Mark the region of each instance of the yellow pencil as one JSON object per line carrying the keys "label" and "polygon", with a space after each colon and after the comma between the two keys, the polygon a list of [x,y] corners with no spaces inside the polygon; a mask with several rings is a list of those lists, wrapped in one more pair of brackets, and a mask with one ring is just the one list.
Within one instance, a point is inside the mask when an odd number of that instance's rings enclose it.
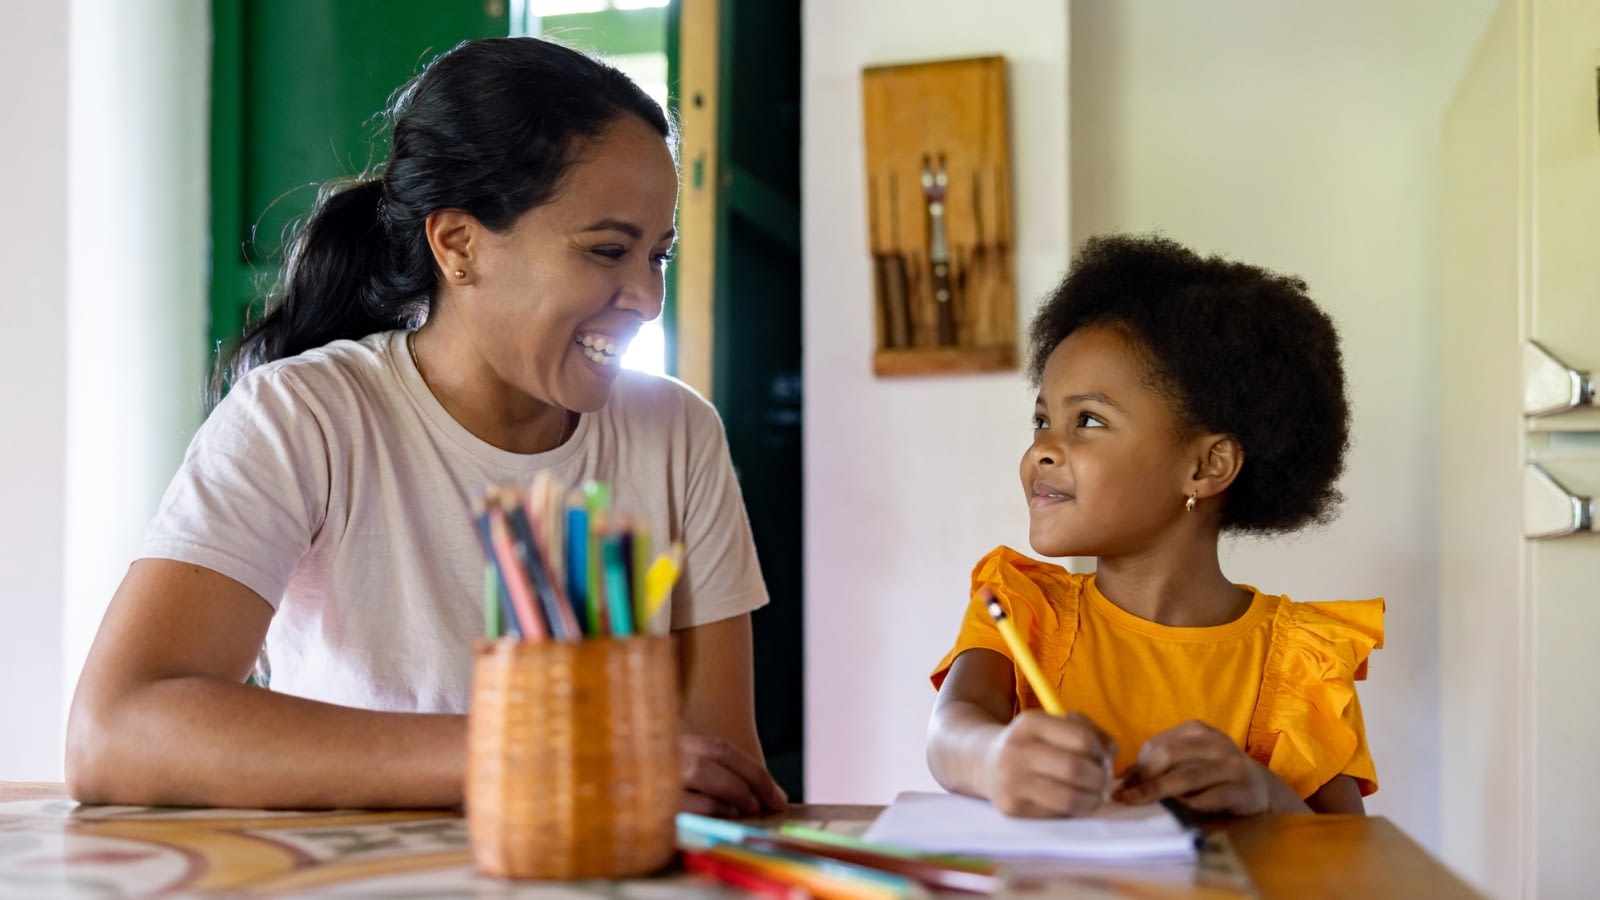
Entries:
{"label": "yellow pencil", "polygon": [[1051,685],[1043,673],[1033,655],[991,590],[985,586],[982,592],[988,611],[1012,653],[1014,660],[1021,669],[1032,690],[1038,697],[1042,706],[1047,713],[1058,716],[1065,715],[1065,710]]}

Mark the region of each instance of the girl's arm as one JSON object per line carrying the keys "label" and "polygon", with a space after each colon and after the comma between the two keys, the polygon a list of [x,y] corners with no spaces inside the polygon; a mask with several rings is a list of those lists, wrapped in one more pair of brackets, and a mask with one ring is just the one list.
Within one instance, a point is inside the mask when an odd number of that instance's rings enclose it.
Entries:
{"label": "girl's arm", "polygon": [[259,595],[232,579],[205,568],[167,560],[147,559],[134,562],[113,599],[80,676],[68,722],[66,764],[69,792],[83,803],[298,808],[440,807],[462,803],[465,757],[465,719],[461,716],[377,712],[352,709],[275,693],[244,684],[266,633],[273,610]]}
{"label": "girl's arm", "polygon": [[935,780],[948,791],[987,798],[992,796],[988,761],[991,748],[1013,716],[1015,689],[1014,667],[1009,659],[991,650],[970,649],[956,657],[940,689],[930,719],[926,745],[927,762]]}
{"label": "girl's arm", "polygon": [[685,789],[682,809],[713,815],[755,814],[764,810],[783,811],[788,798],[766,770],[755,723],[753,688],[753,655],[749,613],[678,631],[678,662],[683,691],[683,736],[680,742]]}
{"label": "girl's arm", "polygon": [[957,656],[944,682],[930,720],[927,749],[930,770],[946,790],[987,798],[1005,815],[1035,817],[1078,815],[1091,811],[1101,803],[1108,785],[1115,744],[1093,723],[1079,713],[1058,717],[1034,709],[1013,716],[1015,677],[1012,662],[1003,655],[988,649],[970,649]]}
{"label": "girl's arm", "polygon": [[1314,812],[1365,815],[1364,804],[1358,783],[1352,776],[1340,774],[1336,776],[1305,800],[1306,805]]}

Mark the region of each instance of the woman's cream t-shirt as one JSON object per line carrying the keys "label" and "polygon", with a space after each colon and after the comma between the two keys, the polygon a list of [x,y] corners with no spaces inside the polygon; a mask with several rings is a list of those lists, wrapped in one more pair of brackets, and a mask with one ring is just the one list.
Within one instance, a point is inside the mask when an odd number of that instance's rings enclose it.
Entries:
{"label": "woman's cream t-shirt", "polygon": [[502,451],[468,433],[434,398],[407,353],[403,331],[332,344],[257,368],[240,381],[200,427],[145,536],[139,555],[201,565],[243,583],[275,608],[266,643],[274,690],[352,707],[415,712],[465,712],[468,703],[473,641],[482,635],[483,560],[469,505],[487,483],[525,483],[542,468],[569,486],[590,478],[610,484],[615,509],[645,520],[658,548],[677,540],[686,545],[681,577],[662,615],[675,630],[717,621],[761,607],[768,600],[721,422],[711,405],[676,380],[623,370],[604,409],[582,416],[570,440],[550,452],[528,455]]}

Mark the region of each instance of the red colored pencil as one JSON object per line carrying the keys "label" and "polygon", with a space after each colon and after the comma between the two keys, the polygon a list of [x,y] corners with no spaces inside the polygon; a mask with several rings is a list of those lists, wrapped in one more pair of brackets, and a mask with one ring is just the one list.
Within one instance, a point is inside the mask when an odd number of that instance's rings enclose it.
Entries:
{"label": "red colored pencil", "polygon": [[760,896],[776,898],[780,900],[809,900],[813,896],[800,886],[764,876],[739,868],[709,854],[695,851],[683,851],[683,857],[686,868],[706,875],[724,883]]}

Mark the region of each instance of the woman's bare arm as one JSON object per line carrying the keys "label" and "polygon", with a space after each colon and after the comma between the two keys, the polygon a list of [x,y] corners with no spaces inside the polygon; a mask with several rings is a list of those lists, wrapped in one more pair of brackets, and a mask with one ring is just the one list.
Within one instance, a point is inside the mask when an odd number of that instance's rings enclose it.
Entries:
{"label": "woman's bare arm", "polygon": [[273,609],[258,595],[240,583],[211,570],[174,561],[146,559],[134,563],[113,598],[79,680],[68,722],[66,765],[69,791],[78,801],[96,803],[284,808],[439,807],[462,802],[465,755],[465,717],[358,710],[274,693],[244,684],[266,633]]}
{"label": "woman's bare arm", "polygon": [[779,811],[787,806],[787,797],[766,770],[754,718],[753,653],[749,614],[741,615],[679,632],[678,657],[684,699],[682,751],[686,810],[718,815],[753,814],[763,809]]}

